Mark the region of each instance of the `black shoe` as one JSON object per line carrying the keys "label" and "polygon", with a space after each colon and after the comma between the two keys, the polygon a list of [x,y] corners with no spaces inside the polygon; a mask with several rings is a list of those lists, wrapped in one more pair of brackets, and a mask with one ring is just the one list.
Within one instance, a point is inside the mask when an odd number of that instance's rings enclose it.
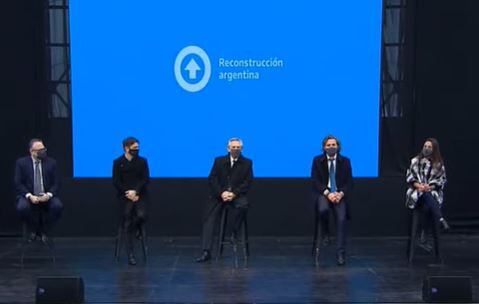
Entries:
{"label": "black shoe", "polygon": [[131,254],[128,255],[128,264],[131,265],[136,265],[137,263],[135,255],[131,253]]}
{"label": "black shoe", "polygon": [[329,246],[331,243],[331,241],[329,235],[325,235],[322,239],[322,245],[325,247]]}
{"label": "black shoe", "polygon": [[345,265],[346,261],[345,258],[345,254],[342,252],[337,254],[337,265],[341,266]]}
{"label": "black shoe", "polygon": [[443,230],[445,231],[449,231],[450,230],[450,226],[448,224],[445,219],[441,219],[443,220],[440,220],[441,225]]}
{"label": "black shoe", "polygon": [[27,240],[28,243],[31,243],[36,241],[37,240],[37,236],[36,232],[30,232],[30,234]]}
{"label": "black shoe", "polygon": [[211,260],[211,255],[209,251],[208,250],[204,250],[201,256],[196,259],[196,262],[199,263],[207,262],[207,261]]}
{"label": "black shoe", "polygon": [[41,235],[41,239],[42,243],[48,246],[50,241],[49,237],[46,234],[42,233]]}

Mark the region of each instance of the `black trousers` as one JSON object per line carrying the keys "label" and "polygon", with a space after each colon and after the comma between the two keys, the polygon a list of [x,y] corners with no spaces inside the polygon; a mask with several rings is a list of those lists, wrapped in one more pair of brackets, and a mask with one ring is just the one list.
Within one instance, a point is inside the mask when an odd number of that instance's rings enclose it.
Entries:
{"label": "black trousers", "polygon": [[336,220],[336,248],[338,253],[344,253],[346,245],[346,227],[347,215],[346,202],[343,198],[338,204],[332,203],[324,196],[322,194],[318,199],[316,206],[317,210],[320,216],[321,227],[328,223],[330,211],[333,210],[334,215]]}
{"label": "black trousers", "polygon": [[228,222],[226,230],[226,235],[237,235],[248,209],[248,203],[246,199],[241,197],[233,201],[227,203],[212,199],[208,201],[205,211],[203,219],[202,248],[204,250],[211,250],[213,244],[215,228],[218,227],[221,214],[223,208],[230,208],[228,211]]}
{"label": "black trousers", "polygon": [[[28,226],[30,231],[39,234],[43,233],[47,233],[52,226],[61,216],[63,208],[63,204],[58,197],[52,197],[49,201],[44,203],[34,204],[24,197],[18,197],[16,204],[16,210],[20,217]],[[43,223],[40,223],[40,219],[41,215],[43,219]]]}
{"label": "black trousers", "polygon": [[133,202],[126,198],[122,197],[118,200],[120,201],[120,207],[122,224],[123,228],[127,235],[126,239],[128,255],[134,252],[134,239],[136,231],[142,228],[142,225],[146,222],[147,218],[147,207],[146,209],[147,201],[141,198],[141,199],[136,202]]}
{"label": "black trousers", "polygon": [[425,214],[431,213],[435,220],[439,220],[443,217],[440,204],[436,201],[436,200],[430,193],[426,192],[427,193],[422,194],[418,201],[418,203],[417,207],[422,208],[424,208]]}

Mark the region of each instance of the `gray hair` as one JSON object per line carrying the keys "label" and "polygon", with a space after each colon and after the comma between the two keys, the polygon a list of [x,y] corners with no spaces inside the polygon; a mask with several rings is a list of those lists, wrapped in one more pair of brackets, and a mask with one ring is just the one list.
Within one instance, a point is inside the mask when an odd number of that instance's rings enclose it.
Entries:
{"label": "gray hair", "polygon": [[233,137],[229,139],[228,142],[228,147],[231,143],[231,142],[235,141],[239,142],[241,146],[243,146],[243,142],[242,139],[241,139],[238,137]]}
{"label": "gray hair", "polygon": [[43,142],[43,140],[39,138],[33,138],[29,141],[28,146],[29,147],[27,148],[32,149],[33,145],[38,142],[44,143]]}

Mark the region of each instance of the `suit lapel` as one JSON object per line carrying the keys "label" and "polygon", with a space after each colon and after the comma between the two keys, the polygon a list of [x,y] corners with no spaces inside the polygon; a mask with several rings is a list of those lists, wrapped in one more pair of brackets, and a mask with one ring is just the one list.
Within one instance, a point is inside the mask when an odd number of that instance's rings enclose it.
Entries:
{"label": "suit lapel", "polygon": [[320,165],[325,173],[326,176],[328,176],[328,173],[329,171],[327,158],[324,154],[323,157],[320,158]]}
{"label": "suit lapel", "polygon": [[223,160],[223,166],[227,169],[229,170],[231,167],[231,163],[230,156],[228,155],[224,157]]}
{"label": "suit lapel", "polygon": [[344,161],[343,157],[339,154],[337,154],[336,165],[336,180],[340,171],[341,172],[343,165],[343,161]]}
{"label": "suit lapel", "polygon": [[34,163],[31,157],[27,157],[26,166],[28,168],[26,168],[28,175],[26,176],[29,176],[31,180],[32,186],[34,182]]}

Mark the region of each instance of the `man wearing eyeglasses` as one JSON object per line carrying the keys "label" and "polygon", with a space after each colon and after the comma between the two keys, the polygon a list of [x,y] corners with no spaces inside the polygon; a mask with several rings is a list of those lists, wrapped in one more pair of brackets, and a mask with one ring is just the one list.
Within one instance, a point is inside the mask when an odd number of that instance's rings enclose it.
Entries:
{"label": "man wearing eyeglasses", "polygon": [[47,156],[47,150],[42,140],[35,138],[29,141],[29,156],[21,157],[16,161],[14,177],[14,183],[16,191],[16,209],[21,218],[27,225],[30,231],[29,238],[30,243],[40,237],[42,242],[47,243],[48,239],[47,233],[52,226],[61,216],[63,205],[58,197],[59,181],[57,176],[56,161],[52,158]]}

